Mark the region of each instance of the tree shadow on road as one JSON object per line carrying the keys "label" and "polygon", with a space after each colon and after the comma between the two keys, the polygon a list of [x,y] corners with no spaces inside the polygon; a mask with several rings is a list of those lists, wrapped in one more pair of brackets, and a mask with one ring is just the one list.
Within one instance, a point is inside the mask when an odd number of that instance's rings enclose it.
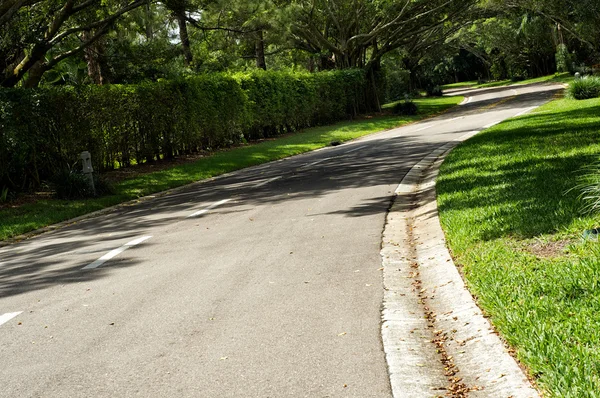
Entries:
{"label": "tree shadow on road", "polygon": [[[389,207],[395,188],[412,166],[435,149],[447,143],[457,135],[431,135],[415,133],[411,135],[370,137],[371,145],[355,143],[328,149],[324,152],[314,152],[252,168],[220,178],[190,185],[169,195],[155,197],[131,206],[122,206],[109,214],[77,223],[34,239],[0,249],[0,297],[7,297],[60,285],[92,280],[106,277],[119,269],[109,265],[93,272],[82,271],[85,262],[74,263],[68,253],[86,253],[82,258],[92,261],[108,251],[116,248],[150,230],[183,222],[192,213],[224,199],[236,199],[223,204],[210,212],[228,214],[243,212],[247,208],[320,198],[337,191],[354,192],[375,187],[385,188],[385,194],[368,194],[360,203],[326,212],[306,214],[313,215],[353,217],[384,216]],[[495,176],[478,174],[476,181],[468,182],[458,181],[457,189],[466,190],[478,185],[493,185]],[[502,151],[502,142],[511,136],[502,136],[495,139],[490,151]],[[449,166],[451,179],[455,169],[479,167],[479,165],[453,164]],[[490,194],[489,200],[512,203],[512,197],[495,197]],[[540,133],[552,140],[553,129],[547,125]],[[471,203],[454,204],[450,201],[445,206],[472,206],[477,204]],[[440,120],[448,120],[457,116],[451,111]],[[508,171],[518,164],[499,165]],[[126,268],[138,265],[136,261],[126,262]],[[509,101],[498,106],[507,107],[515,106]],[[363,150],[348,152],[364,145]],[[476,112],[478,108],[466,109],[470,112]],[[322,162],[323,157],[331,158]]]}

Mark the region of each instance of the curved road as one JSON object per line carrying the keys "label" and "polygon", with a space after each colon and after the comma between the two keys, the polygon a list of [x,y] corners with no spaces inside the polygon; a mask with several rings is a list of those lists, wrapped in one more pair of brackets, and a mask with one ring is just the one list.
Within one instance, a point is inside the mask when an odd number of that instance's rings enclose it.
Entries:
{"label": "curved road", "polygon": [[536,85],[472,91],[468,103],[434,119],[369,136],[365,139],[245,170],[161,196],[18,243],[0,248],[0,396],[39,397],[169,396],[218,397],[388,397],[392,394],[380,331],[383,290],[380,251],[385,217],[398,182],[415,163],[437,148],[465,134],[522,113],[549,100],[561,87]]}

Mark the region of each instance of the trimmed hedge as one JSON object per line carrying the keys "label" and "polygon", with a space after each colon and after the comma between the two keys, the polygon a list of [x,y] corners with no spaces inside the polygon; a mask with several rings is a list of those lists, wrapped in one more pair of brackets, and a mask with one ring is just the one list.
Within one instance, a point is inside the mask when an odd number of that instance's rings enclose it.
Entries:
{"label": "trimmed hedge", "polygon": [[247,131],[251,139],[267,137],[291,132],[314,125],[330,123],[353,116],[366,109],[364,96],[365,84],[364,74],[357,70],[344,71],[324,72],[316,74],[291,74],[287,73],[258,71],[251,74],[241,74],[235,75],[248,98],[248,112]]}
{"label": "trimmed hedge", "polygon": [[10,187],[12,191],[36,188],[62,170],[76,167],[80,151],[91,151],[95,169],[99,171],[210,149],[225,147],[250,139],[273,136],[315,125],[333,122],[350,117],[365,110],[365,79],[362,71],[352,70],[310,74],[259,71],[254,73],[232,75],[212,74],[176,81],[123,85],[45,88],[32,90],[24,89],[0,89],[0,187]]}

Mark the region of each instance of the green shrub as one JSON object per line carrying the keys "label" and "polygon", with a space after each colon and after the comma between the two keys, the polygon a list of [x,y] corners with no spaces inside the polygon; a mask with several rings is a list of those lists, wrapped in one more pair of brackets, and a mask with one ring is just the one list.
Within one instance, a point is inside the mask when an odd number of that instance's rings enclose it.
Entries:
{"label": "green shrub", "polygon": [[579,199],[583,204],[582,211],[589,214],[596,214],[600,212],[600,161],[589,165],[583,169],[583,173],[578,179],[578,184],[574,189],[580,192]]}
{"label": "green shrub", "polygon": [[[37,89],[0,89],[0,187],[7,186],[11,191],[21,191],[39,187],[42,183],[53,179],[56,171],[78,160],[80,152],[87,150],[91,153],[95,171],[99,171],[168,158],[201,150],[225,147],[241,142],[248,138],[257,138],[292,132],[305,127],[333,122],[350,117],[366,109],[364,72],[357,70],[316,73],[257,72],[232,76],[217,73],[198,76],[180,80],[123,85],[41,88]],[[60,179],[68,186],[76,186],[77,176],[66,177]]]}
{"label": "green shrub", "polygon": [[426,92],[428,97],[440,97],[443,95],[443,91],[441,87],[439,85],[435,85],[431,84],[433,85],[428,85],[426,88]]}
{"label": "green shrub", "polygon": [[62,169],[51,178],[51,185],[57,198],[70,200],[75,199],[89,198],[94,197],[108,195],[114,193],[114,188],[105,180],[96,174],[93,174],[94,185],[94,189],[90,186],[89,177],[85,175],[80,171],[71,169]]}
{"label": "green shrub", "polygon": [[557,45],[557,50],[555,56],[557,68],[557,73],[572,72],[572,67],[573,57],[569,52],[567,47],[564,43]]}
{"label": "green shrub", "polygon": [[600,96],[600,78],[587,76],[580,79],[575,79],[569,86],[568,93],[570,97],[578,100],[582,100],[587,99],[596,98]]}
{"label": "green shrub", "polygon": [[402,69],[390,68],[385,71],[386,101],[390,102],[398,100],[403,98],[406,94],[410,92],[410,71]]}
{"label": "green shrub", "polygon": [[418,111],[418,108],[416,104],[412,101],[408,99],[407,100],[399,102],[392,107],[392,112],[397,115],[405,115],[409,116],[412,115],[416,115]]}
{"label": "green shrub", "polygon": [[9,198],[9,190],[7,187],[3,187],[0,191],[0,203],[7,202]]}
{"label": "green shrub", "polygon": [[56,197],[60,199],[80,199],[94,196],[93,191],[91,187],[87,176],[80,172],[67,169],[65,169],[58,172],[52,179],[52,184]]}
{"label": "green shrub", "polygon": [[258,71],[248,74],[239,74],[235,75],[248,99],[246,129],[251,139],[268,137],[295,131],[302,128],[334,122],[356,114],[365,109],[364,98],[364,87],[365,81],[363,72],[359,70],[324,72],[316,74]]}

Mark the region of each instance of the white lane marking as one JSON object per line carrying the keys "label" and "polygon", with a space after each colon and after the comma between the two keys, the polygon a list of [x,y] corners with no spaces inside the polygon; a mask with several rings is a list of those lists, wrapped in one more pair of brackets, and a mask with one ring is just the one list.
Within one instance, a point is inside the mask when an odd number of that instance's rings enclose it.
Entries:
{"label": "white lane marking", "polygon": [[415,131],[417,132],[425,130],[430,128],[434,126],[433,122],[432,124],[427,124],[429,125],[423,126],[423,127],[416,130]]}
{"label": "white lane marking", "polygon": [[367,147],[366,145],[362,146],[361,146],[345,152],[345,154],[351,153]]}
{"label": "white lane marking", "polygon": [[141,243],[151,238],[153,236],[144,236],[137,239],[133,240],[129,242],[117,249],[111,251],[95,261],[82,268],[83,269],[94,269],[100,266],[109,260],[128,249]]}
{"label": "white lane marking", "polygon": [[254,185],[254,187],[261,187],[266,185],[272,182],[276,181],[283,178],[281,177],[283,176],[277,176],[279,177],[275,177],[262,182],[258,184]]}
{"label": "white lane marking", "polygon": [[185,218],[189,218],[196,217],[202,215],[215,208],[230,201],[232,199],[226,199],[217,202],[210,205],[204,209],[196,212],[192,214]]}
{"label": "white lane marking", "polygon": [[473,97],[465,97],[464,100],[458,105],[465,105],[471,102],[471,101]]}
{"label": "white lane marking", "polygon": [[0,325],[1,325],[9,321],[22,313],[22,311],[19,312],[7,313],[0,315]]}
{"label": "white lane marking", "polygon": [[458,116],[460,117],[456,117],[447,121],[450,121],[448,122],[457,120],[461,119],[464,119],[464,116]]}
{"label": "white lane marking", "polygon": [[457,139],[456,139],[453,141],[460,142],[464,141],[476,135],[482,131],[480,130],[474,130],[467,133],[466,133]]}
{"label": "white lane marking", "polygon": [[518,94],[519,94],[517,90],[516,89],[512,89],[512,91],[516,97]]}
{"label": "white lane marking", "polygon": [[492,127],[500,123],[500,121],[496,121],[496,122],[491,123],[487,125],[483,126],[483,129],[487,129]]}
{"label": "white lane marking", "polygon": [[521,112],[514,116],[515,117],[523,116],[524,115],[528,113],[537,108],[539,107],[537,106],[533,106],[535,107],[531,107]]}
{"label": "white lane marking", "polygon": [[313,166],[331,159],[332,158],[325,158],[318,161],[313,162],[299,167],[298,169],[307,168]]}

